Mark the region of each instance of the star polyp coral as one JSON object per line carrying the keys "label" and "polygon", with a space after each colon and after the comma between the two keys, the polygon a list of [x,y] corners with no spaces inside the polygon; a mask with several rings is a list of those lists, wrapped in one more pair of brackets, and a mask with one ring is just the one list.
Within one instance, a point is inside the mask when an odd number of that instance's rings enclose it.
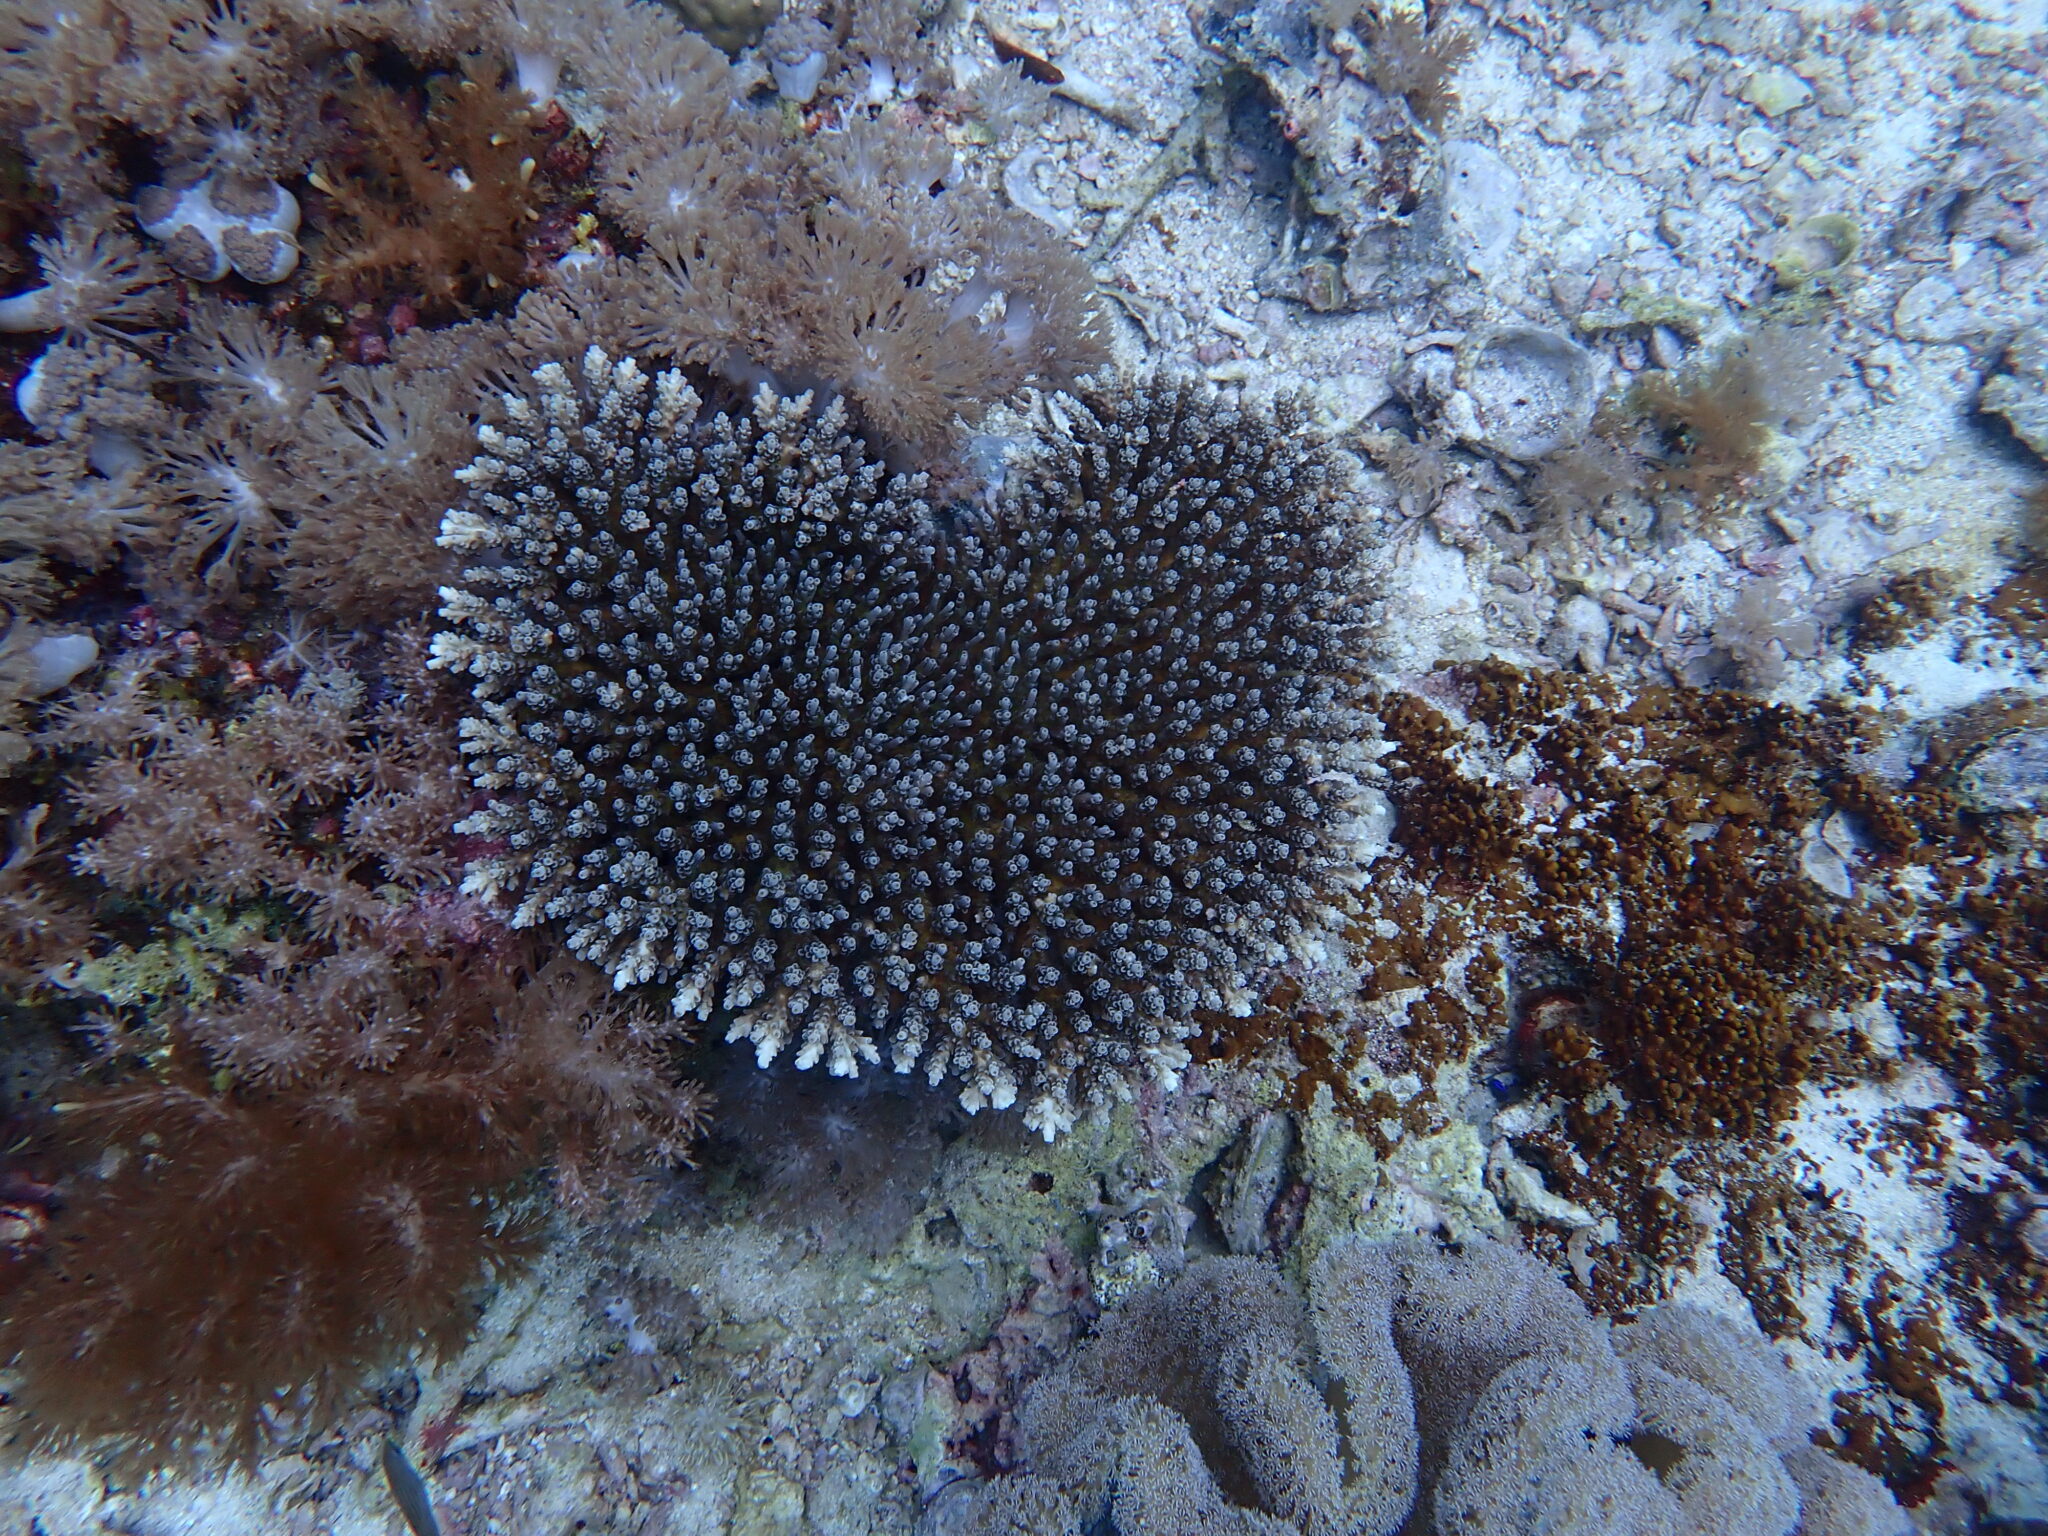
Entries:
{"label": "star polyp coral", "polygon": [[1180,387],[1090,397],[991,518],[935,517],[921,477],[891,477],[848,432],[842,409],[760,394],[749,411],[709,412],[679,373],[655,377],[593,349],[573,368],[550,363],[489,428],[441,542],[479,557],[445,599],[437,663],[470,675],[480,712],[463,725],[473,777],[496,798],[459,828],[505,846],[470,869],[469,890],[510,901],[516,925],[559,924],[569,946],[626,985],[666,984],[677,1011],[729,1016],[729,1038],[844,1076],[881,1063],[956,1081],[969,1110],[1025,1103],[1029,1122],[1050,1137],[1084,1104],[1177,1069],[1196,1008],[1232,1009],[1285,941],[1322,914],[1349,872],[1333,830],[1358,706],[1349,674],[1357,549],[1335,520],[1333,466],[1269,417],[1241,416]]}

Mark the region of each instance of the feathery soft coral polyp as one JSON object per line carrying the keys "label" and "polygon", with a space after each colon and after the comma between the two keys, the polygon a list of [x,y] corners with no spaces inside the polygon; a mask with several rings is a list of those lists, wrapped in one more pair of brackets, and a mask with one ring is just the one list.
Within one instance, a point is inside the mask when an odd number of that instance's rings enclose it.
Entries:
{"label": "feathery soft coral polyp", "polygon": [[[8,865],[0,890],[4,971],[98,1008],[103,1076],[69,1088],[44,1142],[53,1165],[71,1168],[45,1250],[13,1268],[0,1295],[0,1357],[14,1361],[12,1395],[22,1432],[38,1444],[111,1437],[143,1460],[188,1450],[255,1456],[277,1424],[323,1425],[369,1368],[463,1335],[473,1289],[528,1249],[538,1208],[514,1197],[539,1172],[572,1213],[635,1197],[643,1177],[688,1156],[702,1097],[671,1073],[672,1020],[613,998],[601,972],[525,948],[447,884],[460,864],[448,830],[461,798],[451,731],[413,638],[401,633],[356,671],[328,662],[290,687],[262,689],[218,723],[157,692],[162,656],[124,664],[104,690],[62,706],[41,745],[73,755],[71,793],[57,813],[72,843],[68,874],[50,845]],[[121,941],[129,913],[217,936],[207,965],[156,981]]]}

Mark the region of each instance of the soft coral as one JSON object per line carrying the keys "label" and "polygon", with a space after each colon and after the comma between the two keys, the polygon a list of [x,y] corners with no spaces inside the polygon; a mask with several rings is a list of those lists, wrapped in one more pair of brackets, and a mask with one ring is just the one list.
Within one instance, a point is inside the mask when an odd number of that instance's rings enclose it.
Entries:
{"label": "soft coral", "polygon": [[12,1357],[19,1379],[12,1396],[30,1439],[49,1444],[110,1437],[139,1462],[195,1450],[253,1458],[279,1414],[321,1424],[365,1371],[419,1348],[446,1349],[470,1326],[470,1292],[532,1249],[541,1209],[513,1196],[523,1175],[550,1166],[565,1204],[587,1211],[628,1186],[630,1175],[682,1159],[697,1129],[701,1097],[667,1072],[667,1021],[610,1003],[601,976],[567,963],[535,970],[523,953],[431,948],[415,939],[345,946],[312,962],[286,960],[264,977],[243,979],[239,999],[194,1010],[169,1028],[153,1070],[115,1086],[84,1090],[63,1106],[52,1148],[75,1168],[46,1252],[16,1273],[0,1305],[0,1357]]}
{"label": "soft coral", "polygon": [[427,76],[423,98],[373,75],[359,59],[352,62],[354,81],[342,108],[348,131],[343,149],[312,178],[321,198],[310,211],[326,232],[314,269],[322,295],[345,305],[400,297],[415,299],[423,317],[442,318],[468,314],[515,296],[532,282],[527,244],[543,189],[533,185],[551,135],[523,92],[506,84],[477,56],[465,56],[452,72]]}
{"label": "soft coral", "polygon": [[[107,1002],[147,1014],[137,1027],[107,1030],[112,1047],[93,1080],[70,1085],[40,1150],[71,1171],[43,1250],[0,1277],[0,1357],[16,1366],[10,1393],[33,1442],[115,1438],[138,1460],[198,1449],[252,1456],[279,1415],[323,1420],[367,1367],[459,1338],[471,1319],[468,1292],[525,1251],[538,1207],[519,1193],[542,1170],[570,1209],[588,1211],[688,1152],[703,1098],[670,1069],[674,1022],[616,1001],[601,974],[527,949],[455,892],[452,820],[461,795],[451,730],[413,636],[402,631],[352,671],[332,662],[233,706],[226,722],[156,697],[162,658],[115,667],[112,684],[56,710],[40,744],[75,756],[54,835],[39,837],[47,811],[16,831],[24,850],[0,875],[0,970],[90,998],[90,969],[55,959],[117,952],[116,914],[166,912],[182,901],[247,918],[214,986]],[[69,839],[70,875],[52,855]]]}

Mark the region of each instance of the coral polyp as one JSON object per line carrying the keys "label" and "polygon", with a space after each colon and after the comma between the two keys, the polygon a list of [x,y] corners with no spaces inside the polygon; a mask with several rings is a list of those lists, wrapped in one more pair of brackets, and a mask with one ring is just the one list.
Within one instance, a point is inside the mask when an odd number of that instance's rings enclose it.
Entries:
{"label": "coral polyp", "polygon": [[1196,1009],[1246,1011],[1254,976],[1344,895],[1346,788],[1360,726],[1360,546],[1341,511],[1339,470],[1294,417],[1226,407],[1185,386],[1153,382],[1085,397],[993,511],[933,506],[923,477],[892,477],[850,432],[841,407],[761,393],[749,409],[709,411],[680,373],[648,374],[592,349],[577,366],[543,365],[464,475],[472,495],[444,523],[443,542],[478,558],[445,600],[436,660],[471,676],[480,712],[463,725],[472,774],[494,798],[461,829],[498,846],[471,866],[469,889],[510,903],[515,926],[560,923],[570,948],[628,985],[664,984],[679,1012],[726,1016],[727,1037],[844,1076],[876,1063],[958,1081],[968,1109],[1026,1103],[1028,1122],[1049,1137],[1083,1105],[1178,1068]]}

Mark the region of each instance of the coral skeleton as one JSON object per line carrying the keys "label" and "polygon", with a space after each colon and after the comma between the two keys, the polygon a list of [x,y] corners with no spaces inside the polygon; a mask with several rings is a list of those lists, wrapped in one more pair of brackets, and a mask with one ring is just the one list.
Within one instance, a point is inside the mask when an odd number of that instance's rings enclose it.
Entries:
{"label": "coral skeleton", "polygon": [[760,392],[750,410],[710,412],[680,372],[649,375],[593,348],[573,367],[545,364],[487,427],[441,541],[475,561],[445,594],[436,663],[470,677],[480,709],[462,727],[472,774],[493,800],[461,828],[499,847],[473,864],[466,889],[508,907],[515,927],[560,923],[571,949],[629,985],[661,983],[680,1013],[730,1012],[729,1038],[844,1076],[876,1063],[958,1081],[967,1109],[1020,1103],[1047,1138],[1090,1103],[1176,1069],[1196,1009],[1246,1012],[1256,975],[1343,895],[1346,768],[1359,732],[1360,543],[1333,499],[1341,481],[1290,406],[1277,418],[1225,407],[1184,386],[1154,382],[1077,401],[1013,494],[986,516],[931,506],[923,478],[891,478],[849,433],[844,409]]}

